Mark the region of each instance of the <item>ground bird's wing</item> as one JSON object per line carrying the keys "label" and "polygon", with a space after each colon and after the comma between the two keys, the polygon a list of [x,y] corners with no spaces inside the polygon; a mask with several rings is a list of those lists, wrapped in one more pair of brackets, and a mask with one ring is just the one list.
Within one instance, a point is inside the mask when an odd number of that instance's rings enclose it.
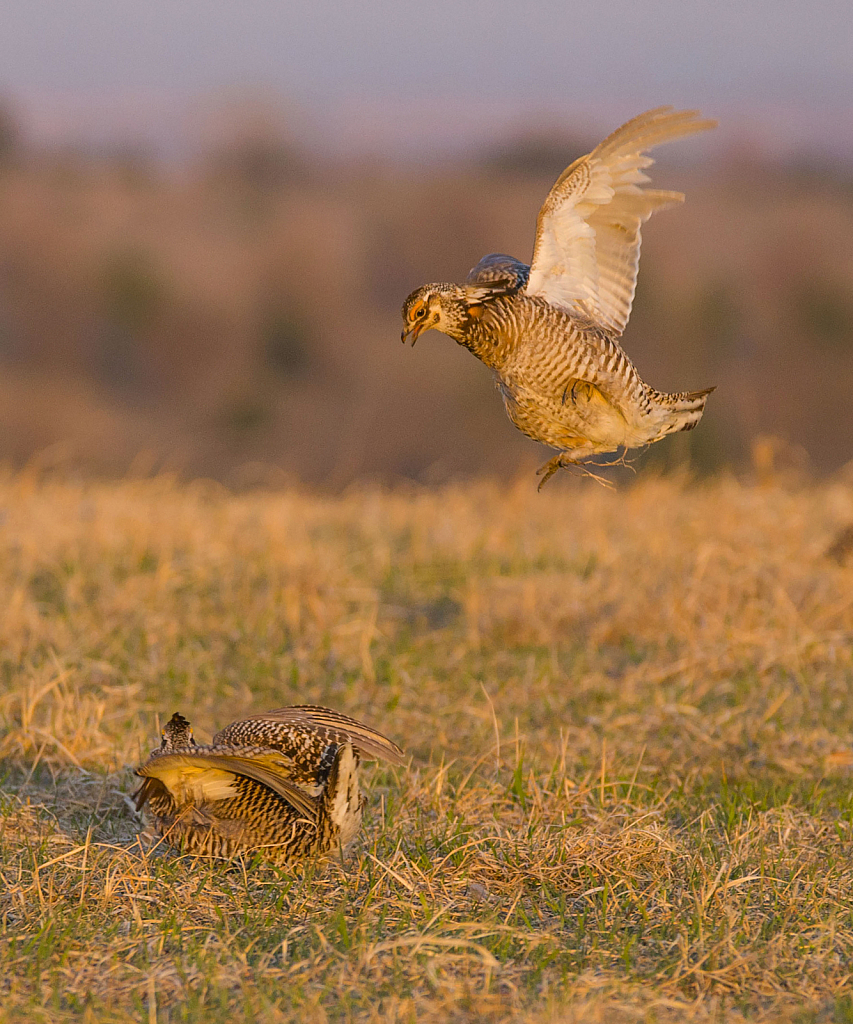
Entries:
{"label": "ground bird's wing", "polygon": [[[280,796],[310,820],[315,820],[318,806],[310,796],[287,778],[291,768],[290,761],[274,751],[244,753],[222,752],[197,748],[191,752],[175,752],[152,757],[135,772],[146,779],[158,779],[174,797],[188,792],[196,803],[213,802],[236,796],[236,791],[231,786],[234,776],[241,775],[264,785]],[[138,810],[142,806],[152,791],[143,784],[136,796]]]}
{"label": "ground bird's wing", "polygon": [[597,324],[613,334],[622,334],[629,317],[635,290],[641,240],[641,226],[656,210],[684,201],[681,193],[642,188],[649,179],[642,171],[654,162],[643,153],[657,145],[715,127],[716,121],[700,119],[697,111],[677,111],[663,106],[640,115],[619,128],[592,151],[569,166],[554,185],[539,213],[533,259],[526,291],[572,313],[592,317]]}
{"label": "ground bird's wing", "polygon": [[504,254],[491,254],[483,257],[467,276],[465,284],[471,286],[483,286],[491,291],[502,294],[514,293],[527,284],[531,267],[512,257]]}
{"label": "ground bird's wing", "polygon": [[318,736],[327,744],[333,743],[337,745],[351,742],[359,754],[366,759],[381,759],[396,765],[405,765],[405,757],[402,750],[393,742],[372,728],[336,711],[319,706],[303,705],[283,708],[248,717],[232,724],[214,737],[214,743],[237,743],[243,735],[251,742],[258,742],[258,737],[264,735],[264,743],[272,743],[277,732],[286,737],[290,734],[294,734],[294,742],[299,743],[296,734]]}
{"label": "ground bird's wing", "polygon": [[132,797],[136,810],[141,811],[144,806],[154,793],[164,788],[158,780],[152,777],[144,778],[139,788],[133,792]]}

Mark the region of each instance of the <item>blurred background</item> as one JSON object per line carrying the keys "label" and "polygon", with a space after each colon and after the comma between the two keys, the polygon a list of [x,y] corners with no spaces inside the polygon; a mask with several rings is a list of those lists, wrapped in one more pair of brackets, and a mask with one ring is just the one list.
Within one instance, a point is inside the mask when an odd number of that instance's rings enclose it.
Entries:
{"label": "blurred background", "polygon": [[697,108],[721,121],[717,132],[659,149],[654,183],[688,193],[685,206],[657,215],[646,228],[638,292],[624,344],[648,382],[667,391],[718,385],[700,429],[654,447],[640,463],[708,472],[751,465],[783,450],[821,474],[853,460],[853,10],[848,0],[707,2],[600,0],[596,3],[432,0],[339,2],[131,0],[5,0],[0,41],[0,462],[68,464],[102,476],[167,469],[241,484],[279,477],[339,488],[358,477],[434,481],[467,474],[516,472],[550,456],[509,425],[487,369],[442,334],[426,334],[413,351],[399,344],[401,302],[426,281],[460,281],[482,254],[501,250],[529,260],[537,210],[562,168],[630,116],[660,104]]}

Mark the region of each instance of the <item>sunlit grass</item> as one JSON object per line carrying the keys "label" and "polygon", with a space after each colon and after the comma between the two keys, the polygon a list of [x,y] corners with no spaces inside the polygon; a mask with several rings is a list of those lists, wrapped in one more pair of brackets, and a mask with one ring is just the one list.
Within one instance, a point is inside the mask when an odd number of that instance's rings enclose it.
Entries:
{"label": "sunlit grass", "polygon": [[[613,494],[583,480],[536,494],[534,480],[391,492],[362,487],[335,499],[288,492],[232,495],[213,484],[179,486],[167,479],[104,484],[39,481],[25,475],[0,482],[0,598],[4,611],[0,676],[0,1020],[264,1021],[851,1020],[850,977],[853,970],[853,708],[853,567],[824,556],[833,537],[853,519],[853,488],[841,481],[808,488],[748,487],[727,479],[703,486],[647,478]],[[409,770],[365,769],[370,801],[362,836],[348,857],[289,873],[265,865],[184,860],[153,844],[127,802],[134,765],[153,743],[157,719],[182,710],[202,738],[247,711],[306,701],[324,703],[368,721],[404,746],[412,757]]]}

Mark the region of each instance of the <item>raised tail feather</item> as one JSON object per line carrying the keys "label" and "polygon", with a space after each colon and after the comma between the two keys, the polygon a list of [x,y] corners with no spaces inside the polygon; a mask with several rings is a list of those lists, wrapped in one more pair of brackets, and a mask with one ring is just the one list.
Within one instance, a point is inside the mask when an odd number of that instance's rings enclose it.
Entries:
{"label": "raised tail feather", "polygon": [[348,822],[354,814],[359,814],[362,802],[360,793],[358,777],[358,756],[351,743],[347,742],[338,748],[325,791],[322,798],[329,820],[344,833]]}
{"label": "raised tail feather", "polygon": [[698,391],[667,394],[650,389],[650,397],[655,405],[664,409],[670,414],[665,421],[660,436],[676,432],[691,430],[698,424],[704,412],[707,396],[717,388],[711,387]]}

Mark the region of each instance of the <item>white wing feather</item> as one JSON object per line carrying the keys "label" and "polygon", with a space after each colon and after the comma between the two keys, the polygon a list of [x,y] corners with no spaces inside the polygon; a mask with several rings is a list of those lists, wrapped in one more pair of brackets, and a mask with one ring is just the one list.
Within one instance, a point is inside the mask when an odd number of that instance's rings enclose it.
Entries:
{"label": "white wing feather", "polygon": [[641,225],[657,210],[684,201],[681,193],[641,188],[649,179],[642,171],[654,162],[644,151],[662,143],[712,128],[717,122],[699,119],[698,111],[675,111],[670,107],[660,107],[640,115],[619,128],[593,150],[566,169],[553,187],[539,213],[533,259],[526,291],[572,313],[590,317],[611,333],[620,336],[628,320],[635,291],[641,239]]}

